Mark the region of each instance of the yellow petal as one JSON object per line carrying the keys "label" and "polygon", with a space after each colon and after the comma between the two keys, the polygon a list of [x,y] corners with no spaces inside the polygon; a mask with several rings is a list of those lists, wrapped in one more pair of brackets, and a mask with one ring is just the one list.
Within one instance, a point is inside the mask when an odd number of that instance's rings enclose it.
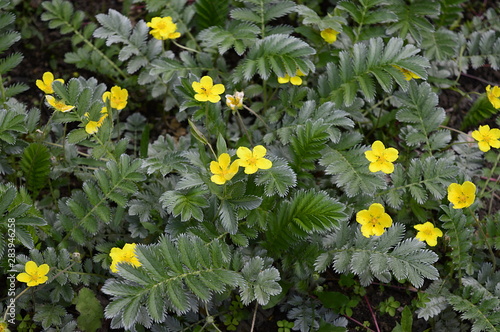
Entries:
{"label": "yellow petal", "polygon": [[45,275],[49,272],[50,268],[48,264],[43,264],[38,267],[38,274]]}
{"label": "yellow petal", "polygon": [[267,152],[266,148],[265,147],[261,145],[258,145],[253,148],[253,152],[252,154],[254,158],[261,158],[265,156]]}
{"label": "yellow petal", "polygon": [[25,266],[25,272],[31,275],[37,274],[38,270],[38,268],[37,264],[33,261],[28,261]]}
{"label": "yellow petal", "polygon": [[382,168],[382,164],[378,162],[373,162],[369,164],[369,168],[370,172],[374,173],[380,171]]}
{"label": "yellow petal", "polygon": [[93,134],[97,133],[99,125],[97,121],[89,121],[85,127],[85,131],[89,134]]}
{"label": "yellow petal", "polygon": [[471,135],[475,140],[479,141],[483,140],[483,136],[480,132],[479,130],[476,130],[472,132]]}
{"label": "yellow petal", "polygon": [[213,79],[209,76],[203,76],[200,81],[202,87],[208,89],[213,87]]}
{"label": "yellow petal", "polygon": [[246,147],[239,147],[236,153],[239,158],[245,161],[253,157],[252,151]]}
{"label": "yellow petal", "polygon": [[390,173],[394,172],[394,164],[393,164],[390,162],[383,162],[385,163],[380,163],[380,167],[382,172],[386,174],[392,174]]}
{"label": "yellow petal", "polygon": [[210,171],[214,174],[221,174],[222,172],[221,168],[218,162],[214,161],[211,161],[210,166]]}
{"label": "yellow petal", "polygon": [[31,277],[29,274],[22,272],[17,275],[16,278],[18,281],[26,283],[30,282],[32,278]]}
{"label": "yellow petal", "polygon": [[302,84],[302,80],[299,76],[295,76],[290,78],[290,82],[294,85],[300,85]]}
{"label": "yellow petal", "polygon": [[220,101],[221,99],[222,98],[218,95],[212,94],[209,94],[207,98],[209,102],[216,103]]}
{"label": "yellow petal", "polygon": [[356,221],[362,225],[366,224],[369,222],[370,218],[370,212],[367,210],[360,210],[356,215]]}
{"label": "yellow petal", "polygon": [[373,151],[369,150],[370,151],[365,151],[364,153],[367,160],[371,162],[376,162],[378,160],[378,156],[375,155]]}
{"label": "yellow petal", "polygon": [[211,177],[211,181],[219,185],[223,185],[226,181],[226,180],[223,176],[219,175],[214,175]]}
{"label": "yellow petal", "polygon": [[465,181],[462,186],[463,191],[468,195],[475,195],[476,189],[476,188],[475,184],[469,181]]}
{"label": "yellow petal", "polygon": [[479,126],[479,131],[481,134],[481,135],[485,136],[489,134],[490,130],[490,129],[489,125],[485,125],[483,126]]}
{"label": "yellow petal", "polygon": [[195,94],[194,97],[196,100],[204,102],[209,100],[209,97],[205,94]]}
{"label": "yellow petal", "polygon": [[272,162],[270,160],[263,158],[259,158],[261,159],[257,159],[256,164],[256,166],[260,169],[270,169],[272,166]]}
{"label": "yellow petal", "polygon": [[217,94],[218,95],[224,93],[225,89],[225,88],[223,84],[217,84],[212,87],[211,91],[213,94]]}
{"label": "yellow petal", "polygon": [[379,223],[381,226],[386,228],[391,226],[392,224],[392,219],[387,213],[383,213],[380,217],[379,219]]}
{"label": "yellow petal", "polygon": [[218,161],[221,169],[225,170],[228,168],[231,161],[231,157],[227,153],[223,153],[219,156]]}
{"label": "yellow petal", "polygon": [[490,146],[487,142],[483,141],[479,141],[478,143],[478,147],[481,151],[486,152],[490,150]]}
{"label": "yellow petal", "polygon": [[390,162],[394,162],[398,157],[398,150],[394,148],[387,148],[384,152],[385,159]]}
{"label": "yellow petal", "polygon": [[253,174],[257,172],[258,171],[258,167],[255,165],[248,165],[247,167],[246,165],[244,172],[247,174]]}
{"label": "yellow petal", "polygon": [[385,146],[382,142],[377,140],[372,145],[372,152],[373,150],[374,154],[379,155],[384,152],[385,148]]}
{"label": "yellow petal", "polygon": [[373,232],[373,227],[371,225],[367,224],[361,227],[361,231],[363,236],[368,238],[375,234]]}
{"label": "yellow petal", "polygon": [[288,83],[290,79],[290,77],[291,76],[287,75],[284,77],[278,77],[278,83],[283,84]]}

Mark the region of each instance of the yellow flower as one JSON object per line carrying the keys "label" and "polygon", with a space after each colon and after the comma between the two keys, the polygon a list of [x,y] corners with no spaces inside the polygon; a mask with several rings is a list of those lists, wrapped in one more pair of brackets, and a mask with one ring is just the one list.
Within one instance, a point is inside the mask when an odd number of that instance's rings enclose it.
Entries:
{"label": "yellow flower", "polygon": [[235,92],[234,95],[230,95],[228,94],[224,97],[226,97],[226,105],[233,111],[240,109],[243,107],[243,101],[244,93],[242,92]]}
{"label": "yellow flower", "polygon": [[46,95],[46,99],[49,104],[50,105],[58,111],[65,112],[71,111],[75,106],[66,105],[63,101],[55,99],[54,97],[50,95]]}
{"label": "yellow flower", "polygon": [[255,173],[259,169],[268,169],[272,167],[272,163],[270,160],[263,158],[267,152],[266,148],[261,145],[253,147],[253,151],[245,147],[239,147],[237,150],[237,156],[241,159],[238,159],[240,167],[245,167],[244,173],[251,174]]}
{"label": "yellow flower", "polygon": [[151,22],[147,22],[147,26],[151,28],[150,34],[155,38],[160,40],[173,39],[179,38],[181,34],[178,32],[176,32],[177,28],[177,24],[173,23],[171,16],[165,17],[156,17],[152,18]]}
{"label": "yellow flower", "polygon": [[398,66],[397,65],[393,65],[393,66],[402,72],[406,80],[409,81],[412,79],[420,79],[421,77],[414,73],[409,70],[406,69]]}
{"label": "yellow flower", "polygon": [[138,259],[135,253],[136,244],[134,243],[130,244],[126,243],[122,249],[116,247],[112,248],[109,255],[110,255],[112,259],[112,263],[110,267],[112,272],[118,272],[118,266],[117,268],[118,263],[127,263],[132,265],[135,267],[139,267],[142,265]]}
{"label": "yellow flower", "polygon": [[110,100],[110,106],[115,109],[117,110],[121,110],[125,108],[127,104],[128,95],[128,91],[117,86],[113,86],[110,91],[106,91],[103,95],[102,98],[105,103],[109,98]]}
{"label": "yellow flower", "polygon": [[335,42],[337,39],[337,35],[340,33],[334,29],[328,28],[321,31],[321,36],[326,42],[330,44]]}
{"label": "yellow flower", "polygon": [[9,331],[8,326],[6,322],[2,321],[1,323],[0,321],[0,332],[9,332],[10,330]]}
{"label": "yellow flower", "polygon": [[362,225],[361,230],[362,234],[366,237],[370,237],[373,235],[379,236],[383,234],[386,228],[392,226],[392,218],[386,213],[384,208],[381,204],[377,203],[370,204],[369,210],[363,210],[359,211],[356,215],[356,221]]}
{"label": "yellow flower", "polygon": [[472,132],[472,137],[478,141],[478,146],[481,151],[485,152],[489,151],[491,147],[496,148],[500,148],[500,129],[495,128],[491,130],[488,124],[483,126],[479,126],[479,129]]}
{"label": "yellow flower", "polygon": [[289,82],[293,84],[294,85],[300,85],[304,82],[303,81],[300,77],[301,76],[306,76],[299,70],[296,71],[296,76],[292,77],[291,77],[287,74],[283,77],[278,77],[278,81],[280,84],[284,84]]}
{"label": "yellow flower", "polygon": [[448,186],[448,200],[455,205],[452,207],[455,209],[461,209],[469,206],[473,204],[475,197],[476,188],[475,184],[469,181],[466,181],[461,185],[457,183],[453,183]]}
{"label": "yellow flower", "polygon": [[93,134],[97,132],[99,127],[99,123],[96,121],[89,121],[85,127],[85,131],[89,134]]}
{"label": "yellow flower", "polygon": [[54,93],[54,91],[52,87],[52,83],[55,81],[61,81],[59,82],[64,83],[64,79],[55,79],[54,81],[54,75],[50,72],[45,72],[42,77],[42,80],[36,80],[36,86],[40,89],[46,94],[50,94]]}
{"label": "yellow flower", "polygon": [[437,243],[437,237],[441,237],[443,236],[443,232],[439,229],[435,227],[432,223],[428,222],[425,222],[427,223],[415,225],[414,228],[419,231],[418,232],[416,236],[417,239],[421,241],[425,241],[429,246],[435,246]]}
{"label": "yellow flower", "polygon": [[398,151],[394,148],[386,148],[382,142],[377,140],[372,145],[372,150],[366,151],[364,156],[370,161],[369,170],[373,172],[381,171],[387,174],[394,172],[394,167],[393,163],[398,157]]}
{"label": "yellow flower", "polygon": [[499,109],[500,107],[500,87],[496,86],[493,87],[493,90],[489,84],[486,88],[487,96],[494,108]]}
{"label": "yellow flower", "polygon": [[213,79],[209,76],[203,76],[199,82],[193,82],[192,87],[196,93],[194,97],[196,100],[204,102],[205,101],[209,101],[213,103],[218,103],[221,99],[220,95],[225,91],[224,85],[220,84],[213,84]]}
{"label": "yellow flower", "polygon": [[21,282],[27,283],[27,287],[36,286],[44,283],[49,279],[46,275],[50,269],[47,264],[43,264],[39,266],[33,261],[28,261],[25,265],[25,271],[17,275],[17,280]]}
{"label": "yellow flower", "polygon": [[210,171],[214,174],[211,178],[211,181],[217,184],[222,185],[227,181],[231,180],[238,171],[239,167],[239,163],[237,160],[231,163],[231,158],[228,153],[223,153],[218,157],[218,161],[212,161],[210,164]]}

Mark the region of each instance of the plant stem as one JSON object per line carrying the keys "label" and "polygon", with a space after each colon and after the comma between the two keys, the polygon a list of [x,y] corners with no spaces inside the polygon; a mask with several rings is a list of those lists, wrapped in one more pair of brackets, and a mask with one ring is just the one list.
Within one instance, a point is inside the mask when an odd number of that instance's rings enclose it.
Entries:
{"label": "plant stem", "polygon": [[255,307],[253,315],[251,328],[250,332],[253,332],[255,324],[257,311],[258,307],[258,302],[256,301]]}
{"label": "plant stem", "polygon": [[476,223],[477,227],[482,235],[484,239],[486,246],[491,256],[492,262],[493,270],[496,270],[496,258],[495,254],[492,249],[491,246],[488,241],[487,242],[488,237],[484,231],[482,227],[481,223],[474,213],[470,207],[468,207],[469,212],[474,219]]}
{"label": "plant stem", "polygon": [[178,47],[182,49],[184,49],[191,52],[200,53],[200,51],[184,46],[178,43],[174,40],[172,40],[173,44],[174,44]]}
{"label": "plant stem", "polygon": [[251,136],[250,135],[247,129],[239,112],[237,110],[237,118],[240,124],[241,129],[243,130],[248,138],[251,145],[253,145]]}
{"label": "plant stem", "polygon": [[370,304],[367,296],[365,294],[364,298],[367,304],[369,310],[374,322],[376,329],[377,332],[380,332],[380,328],[379,328],[377,319],[375,314],[372,309],[371,304]]}
{"label": "plant stem", "polygon": [[243,107],[254,115],[263,123],[267,130],[271,131],[270,127],[267,124],[262,117],[250,108],[245,105],[243,105]]}
{"label": "plant stem", "polygon": [[349,316],[345,315],[343,316],[357,324],[361,327],[365,328],[367,331],[371,332],[375,332],[375,331],[363,325],[362,323],[355,319]]}
{"label": "plant stem", "polygon": [[[491,169],[490,174],[493,175],[496,168],[497,167],[500,160],[500,153],[498,153],[496,161],[495,161],[493,166]],[[491,176],[489,177],[488,177],[484,186],[482,190],[479,195],[481,197],[482,197],[488,185],[491,180]]]}

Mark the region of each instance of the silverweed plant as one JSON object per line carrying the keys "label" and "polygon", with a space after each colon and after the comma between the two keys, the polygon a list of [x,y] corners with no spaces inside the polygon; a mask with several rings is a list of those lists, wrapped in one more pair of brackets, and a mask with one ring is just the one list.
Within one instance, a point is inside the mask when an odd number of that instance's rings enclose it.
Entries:
{"label": "silverweed plant", "polygon": [[[346,331],[500,331],[500,21],[497,1],[431,0],[218,0],[124,1],[122,11],[110,9],[93,17],[78,9],[78,2],[55,0],[41,2],[40,12],[47,33],[59,35],[66,46],[58,61],[65,66],[46,68],[27,84],[18,83],[10,73],[20,69],[23,56],[14,46],[24,43],[14,21],[19,8],[7,0],[0,0],[0,253],[2,276],[0,331]],[[166,134],[167,116],[185,129],[181,134]],[[456,103],[447,106],[445,99],[459,95]]]}

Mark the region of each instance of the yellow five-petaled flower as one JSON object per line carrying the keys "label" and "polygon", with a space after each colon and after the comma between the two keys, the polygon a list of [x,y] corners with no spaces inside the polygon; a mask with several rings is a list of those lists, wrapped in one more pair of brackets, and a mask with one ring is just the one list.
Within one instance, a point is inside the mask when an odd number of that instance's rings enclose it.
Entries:
{"label": "yellow five-petaled flower", "polygon": [[135,253],[136,243],[126,243],[122,249],[116,247],[112,248],[109,255],[110,255],[112,259],[112,263],[110,267],[112,272],[118,272],[118,263],[126,263],[134,266],[135,267],[139,267],[142,265],[139,260]]}
{"label": "yellow five-petaled flower", "polygon": [[385,148],[385,146],[382,142],[377,140],[372,145],[372,150],[366,151],[364,156],[370,161],[369,170],[373,172],[381,171],[387,174],[394,172],[394,167],[393,163],[398,157],[398,151],[394,148]]}
{"label": "yellow five-petaled flower", "polygon": [[173,22],[171,16],[165,17],[156,17],[152,18],[151,22],[147,22],[147,26],[151,28],[150,34],[155,38],[159,40],[174,39],[178,38],[181,34],[177,30],[177,25]]}
{"label": "yellow five-petaled flower", "polygon": [[46,94],[50,94],[54,93],[54,91],[52,87],[52,83],[55,81],[60,81],[58,82],[64,83],[64,79],[54,79],[54,75],[50,72],[45,72],[42,77],[42,80],[36,80],[36,86],[40,89]]}
{"label": "yellow five-petaled flower", "polygon": [[58,111],[63,112],[68,112],[72,110],[76,106],[66,105],[62,100],[58,100],[54,97],[50,95],[46,95],[46,99],[49,105],[50,105]]}
{"label": "yellow five-petaled flower", "polygon": [[329,28],[322,30],[320,34],[323,39],[328,43],[330,44],[335,42],[337,40],[337,36],[339,33],[339,32],[333,29]]}
{"label": "yellow five-petaled flower", "polygon": [[272,162],[264,157],[267,152],[266,148],[261,145],[253,147],[253,151],[245,147],[239,147],[237,150],[237,156],[241,159],[238,159],[240,166],[245,168],[244,172],[247,174],[253,174],[259,170],[257,169],[270,169],[272,166]]}
{"label": "yellow five-petaled flower", "polygon": [[414,228],[419,231],[416,235],[416,238],[421,241],[425,241],[429,246],[435,246],[437,243],[437,237],[441,237],[443,236],[443,232],[438,228],[434,227],[433,223],[427,222],[423,224],[421,224],[415,225]]}
{"label": "yellow five-petaled flower", "polygon": [[489,151],[491,147],[496,148],[500,148],[500,129],[496,128],[490,129],[489,125],[485,125],[483,126],[479,126],[479,129],[472,132],[472,137],[478,141],[478,146],[481,151],[485,152]]}
{"label": "yellow five-petaled flower", "polygon": [[373,203],[367,210],[363,210],[359,211],[356,215],[356,221],[363,226],[361,228],[362,235],[368,238],[374,235],[379,236],[383,234],[386,228],[390,227],[392,224],[392,218],[386,213],[384,208],[381,204],[377,203]]}
{"label": "yellow five-petaled flower", "polygon": [[300,77],[301,76],[306,76],[299,70],[296,71],[296,76],[291,77],[287,74],[283,77],[278,77],[278,81],[280,84],[284,84],[289,82],[294,85],[300,85],[304,82],[303,81]]}
{"label": "yellow five-petaled flower", "polygon": [[110,91],[106,91],[102,96],[103,101],[106,102],[109,98],[110,102],[110,106],[115,109],[117,110],[121,110],[125,108],[127,104],[128,96],[128,91],[125,89],[123,89],[118,86],[113,86]]}
{"label": "yellow five-petaled flower", "polygon": [[487,96],[494,108],[499,109],[500,107],[500,87],[496,86],[495,85],[492,89],[490,85],[489,84],[486,88],[486,90]]}
{"label": "yellow five-petaled flower", "polygon": [[453,209],[460,209],[468,207],[474,203],[475,197],[476,188],[475,184],[469,181],[466,181],[461,185],[457,183],[453,183],[448,186],[448,194],[447,198],[453,205]]}
{"label": "yellow five-petaled flower", "polygon": [[228,153],[223,153],[218,157],[218,161],[212,161],[210,164],[210,171],[214,174],[211,178],[211,181],[215,183],[220,185],[224,184],[228,181],[231,180],[238,171],[239,167],[239,161],[237,160],[231,163],[231,158]]}
{"label": "yellow five-petaled flower", "polygon": [[218,103],[221,99],[220,94],[224,93],[225,89],[224,84],[213,84],[213,79],[209,76],[203,76],[199,82],[193,82],[192,87],[196,93],[194,96],[195,99],[202,102],[208,101],[214,103]]}
{"label": "yellow five-petaled flower", "polygon": [[47,264],[43,264],[39,266],[33,261],[28,261],[25,265],[25,272],[20,273],[16,276],[18,281],[26,283],[28,287],[36,286],[45,283],[49,278],[46,276],[50,269]]}

